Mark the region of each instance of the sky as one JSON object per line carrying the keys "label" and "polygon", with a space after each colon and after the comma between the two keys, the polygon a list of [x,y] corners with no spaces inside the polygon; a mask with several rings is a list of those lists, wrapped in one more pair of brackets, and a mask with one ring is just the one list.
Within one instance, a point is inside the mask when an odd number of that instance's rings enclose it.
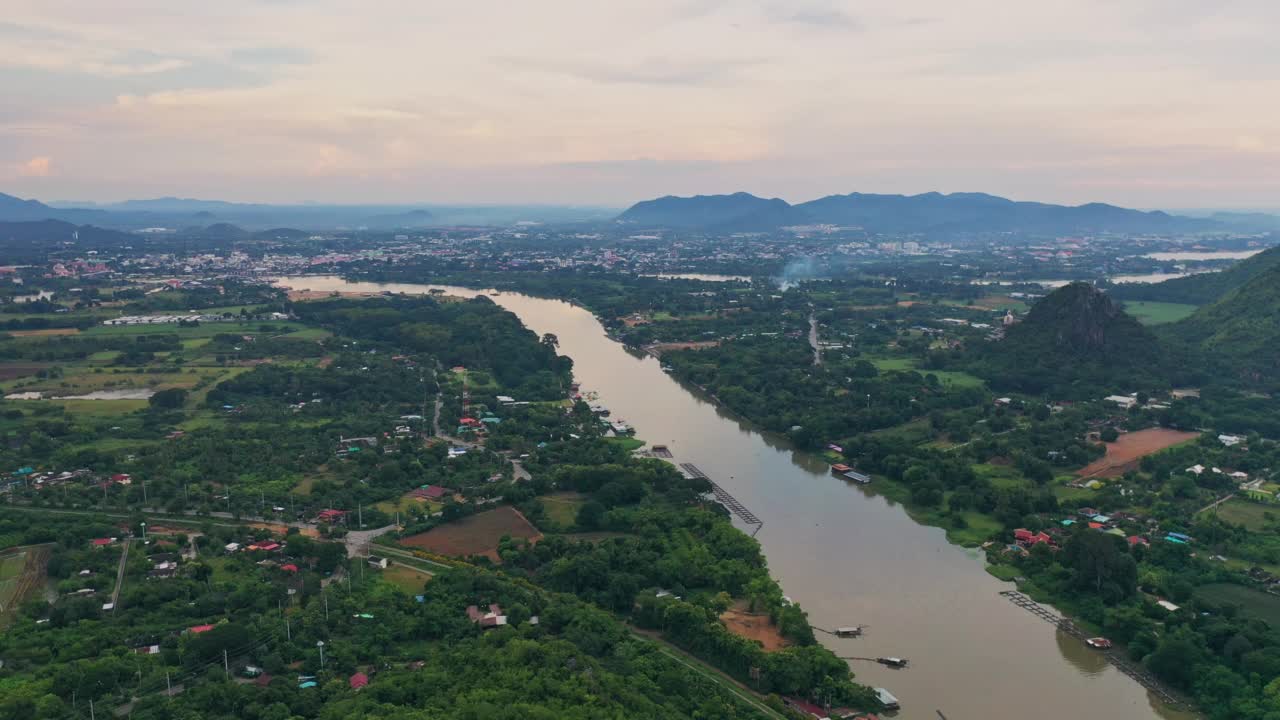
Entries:
{"label": "sky", "polygon": [[5,0],[0,26],[0,192],[49,200],[112,201],[161,195],[264,202],[535,203],[623,206],[653,196],[747,191],[797,202],[840,192],[987,191],[1019,199],[1069,203],[1103,201],[1137,207],[1280,207],[1280,4],[1272,0],[723,0],[364,0],[110,0]]}

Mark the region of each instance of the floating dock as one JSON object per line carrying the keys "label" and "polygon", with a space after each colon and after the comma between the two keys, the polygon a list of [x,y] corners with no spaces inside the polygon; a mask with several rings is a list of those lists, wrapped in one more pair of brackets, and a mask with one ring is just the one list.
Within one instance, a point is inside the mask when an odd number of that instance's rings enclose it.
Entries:
{"label": "floating dock", "polygon": [[[1191,707],[1189,703],[1176,695],[1157,678],[1145,669],[1123,657],[1113,650],[1098,650],[1099,654],[1106,658],[1117,669],[1137,682],[1168,705],[1179,707]],[[1019,591],[1010,590],[998,593],[1018,606],[1055,625],[1061,630],[1085,643],[1091,638],[1081,630],[1068,618],[1060,616]]]}
{"label": "floating dock", "polygon": [[705,480],[711,485],[712,491],[717,500],[745,523],[757,526],[751,535],[754,536],[763,525],[763,521],[756,516],[740,502],[715,482],[701,470],[691,463],[682,463],[678,466],[691,477]]}

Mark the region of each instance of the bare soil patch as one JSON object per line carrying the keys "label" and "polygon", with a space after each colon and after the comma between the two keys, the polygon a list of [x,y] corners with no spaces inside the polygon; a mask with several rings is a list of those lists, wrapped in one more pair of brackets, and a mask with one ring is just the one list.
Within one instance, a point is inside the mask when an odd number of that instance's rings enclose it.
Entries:
{"label": "bare soil patch", "polygon": [[748,612],[746,601],[740,601],[719,617],[731,633],[759,642],[767,652],[783,649],[791,644],[787,639],[782,636],[778,628],[771,623],[768,615]]}
{"label": "bare soil patch", "polygon": [[409,547],[420,548],[444,556],[464,557],[474,555],[484,555],[495,561],[500,559],[496,551],[502,536],[523,538],[536,542],[542,539],[543,535],[518,511],[508,505],[464,518],[403,539],[399,543]]}
{"label": "bare soil patch", "polygon": [[696,350],[719,346],[720,340],[712,340],[710,341],[677,342],[669,343],[658,343],[647,346],[646,349],[649,353],[657,357],[666,352],[689,349]]}
{"label": "bare soil patch", "polygon": [[1077,474],[1081,477],[1117,477],[1132,469],[1136,468],[1141,458],[1167,448],[1199,437],[1199,433],[1178,431],[1164,428],[1152,428],[1121,435],[1116,442],[1106,444],[1106,455],[1081,469]]}
{"label": "bare soil patch", "polygon": [[71,335],[77,334],[81,331],[77,328],[45,328],[47,329],[24,330],[15,330],[5,331],[6,333],[15,337],[31,337],[48,336]]}
{"label": "bare soil patch", "polygon": [[18,364],[0,364],[0,381],[13,379],[27,376],[34,375],[41,370],[47,368],[47,365]]}

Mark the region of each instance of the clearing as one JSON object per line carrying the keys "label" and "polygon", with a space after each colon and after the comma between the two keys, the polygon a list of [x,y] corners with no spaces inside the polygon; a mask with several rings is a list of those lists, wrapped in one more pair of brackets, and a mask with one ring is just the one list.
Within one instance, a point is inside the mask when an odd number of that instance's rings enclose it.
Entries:
{"label": "clearing", "polygon": [[1263,531],[1267,525],[1280,520],[1280,506],[1262,504],[1238,498],[1234,498],[1216,507],[1216,514],[1224,520],[1242,526],[1253,532]]}
{"label": "clearing", "polygon": [[561,529],[571,528],[575,525],[578,511],[585,502],[585,497],[576,492],[567,491],[553,493],[540,498],[547,518]]}
{"label": "clearing", "polygon": [[719,617],[729,631],[737,635],[760,643],[766,652],[783,649],[791,644],[770,621],[769,614],[749,612],[746,601],[738,601]]}
{"label": "clearing", "polygon": [[505,536],[528,539],[534,542],[541,540],[543,536],[520,512],[509,506],[476,514],[400,540],[400,544],[407,547],[424,549],[439,555],[461,557],[484,554],[494,561],[500,560],[497,551],[500,540]]}
{"label": "clearing", "polygon": [[77,334],[81,331],[77,328],[45,328],[47,329],[24,330],[9,330],[4,332],[14,337],[35,337],[48,336],[71,335]]}
{"label": "clearing", "polygon": [[1274,627],[1280,624],[1280,597],[1240,585],[1225,583],[1215,583],[1197,587],[1194,594],[1196,599],[1218,604],[1228,604],[1238,606],[1244,615],[1263,620]]}
{"label": "clearing", "polygon": [[0,554],[0,628],[12,618],[14,613],[28,597],[42,586],[46,567],[51,551],[51,545],[39,545],[7,549]]}
{"label": "clearing", "polygon": [[1116,442],[1107,443],[1105,456],[1079,470],[1077,475],[1083,478],[1096,477],[1119,477],[1129,470],[1136,468],[1141,458],[1179,444],[1199,437],[1200,433],[1179,431],[1163,428],[1152,428],[1120,435]]}
{"label": "clearing", "polygon": [[382,571],[381,579],[412,595],[422,594],[425,585],[431,578],[430,574],[399,563],[393,563],[386,570]]}
{"label": "clearing", "polygon": [[1124,310],[1145,325],[1154,325],[1172,323],[1186,318],[1197,310],[1199,306],[1187,304],[1161,302],[1132,301],[1124,303]]}

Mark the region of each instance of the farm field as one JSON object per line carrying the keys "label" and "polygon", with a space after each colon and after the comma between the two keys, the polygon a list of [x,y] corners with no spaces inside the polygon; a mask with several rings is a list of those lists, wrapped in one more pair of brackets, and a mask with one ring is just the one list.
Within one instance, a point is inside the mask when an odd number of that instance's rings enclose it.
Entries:
{"label": "farm field", "polygon": [[0,557],[0,627],[4,626],[12,616],[12,614],[31,593],[39,587],[44,577],[45,568],[49,555],[49,545],[13,549],[4,552]]}
{"label": "farm field", "polygon": [[560,528],[569,528],[575,524],[578,511],[585,501],[585,497],[575,492],[557,492],[541,498],[545,512],[548,518]]}
{"label": "farm field", "polygon": [[502,537],[507,536],[530,539],[536,542],[542,538],[542,534],[518,511],[508,506],[484,512],[402,539],[399,544],[409,547],[424,549],[440,555],[457,556],[485,555],[498,561],[497,548]]}
{"label": "farm field", "polygon": [[1261,531],[1271,522],[1280,521],[1280,506],[1266,505],[1237,498],[1234,498],[1216,507],[1215,511],[1220,518],[1234,524],[1241,525],[1251,531]]}
{"label": "farm field", "polygon": [[1120,435],[1117,441],[1106,445],[1106,455],[1081,469],[1077,474],[1081,477],[1118,477],[1134,467],[1141,458],[1173,446],[1199,437],[1199,433],[1178,431],[1162,428],[1152,428]]}
{"label": "farm field", "polygon": [[1134,301],[1125,303],[1124,307],[1125,311],[1146,325],[1154,325],[1172,323],[1186,318],[1198,309],[1196,305],[1160,302]]}
{"label": "farm field", "polygon": [[431,574],[400,564],[392,564],[386,570],[382,571],[382,579],[409,594],[420,594],[423,590],[424,584],[431,579]]}
{"label": "farm field", "polygon": [[880,372],[899,371],[916,371],[923,375],[932,374],[936,376],[943,385],[952,385],[958,387],[978,387],[983,385],[983,381],[977,377],[961,371],[923,370],[919,369],[917,361],[913,358],[905,357],[882,357],[869,359]]}
{"label": "farm field", "polygon": [[1213,603],[1236,605],[1244,615],[1263,620],[1274,627],[1280,623],[1280,597],[1240,585],[1225,583],[1217,583],[1202,586],[1196,589],[1195,598]]}

